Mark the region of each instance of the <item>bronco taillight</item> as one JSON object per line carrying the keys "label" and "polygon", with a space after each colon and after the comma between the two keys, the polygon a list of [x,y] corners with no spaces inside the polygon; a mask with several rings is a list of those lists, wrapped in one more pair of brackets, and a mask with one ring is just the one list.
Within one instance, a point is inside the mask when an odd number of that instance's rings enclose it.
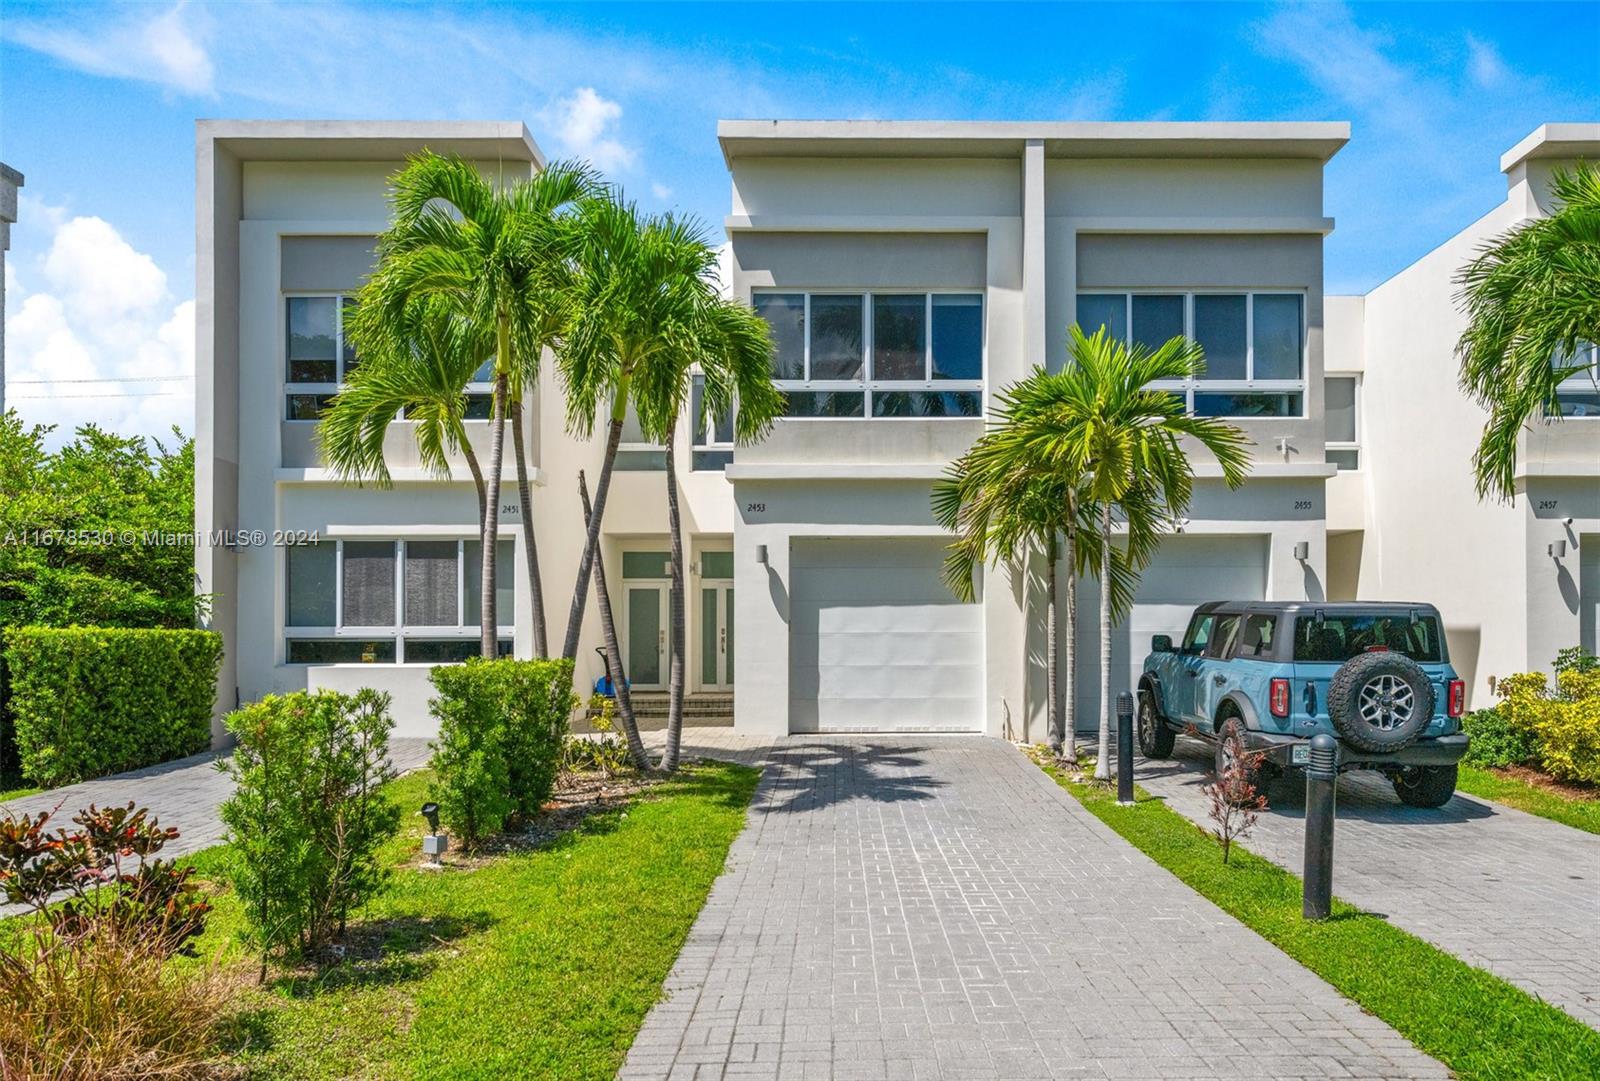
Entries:
{"label": "bronco taillight", "polygon": [[1270,709],[1273,716],[1280,718],[1288,718],[1290,711],[1290,681],[1285,678],[1273,678],[1270,683]]}
{"label": "bronco taillight", "polygon": [[1457,679],[1449,682],[1447,697],[1447,712],[1449,717],[1454,718],[1462,717],[1464,710],[1465,688],[1464,681]]}

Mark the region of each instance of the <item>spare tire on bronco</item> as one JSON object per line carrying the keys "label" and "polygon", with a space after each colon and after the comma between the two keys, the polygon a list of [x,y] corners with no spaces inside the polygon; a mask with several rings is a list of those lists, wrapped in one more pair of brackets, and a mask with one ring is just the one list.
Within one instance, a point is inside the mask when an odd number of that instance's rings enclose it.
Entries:
{"label": "spare tire on bronco", "polygon": [[1359,654],[1343,664],[1330,681],[1327,704],[1330,718],[1339,735],[1352,747],[1371,752],[1399,751],[1416,741],[1432,719],[1435,698],[1432,685],[1420,666],[1404,654],[1392,651],[1377,651]]}

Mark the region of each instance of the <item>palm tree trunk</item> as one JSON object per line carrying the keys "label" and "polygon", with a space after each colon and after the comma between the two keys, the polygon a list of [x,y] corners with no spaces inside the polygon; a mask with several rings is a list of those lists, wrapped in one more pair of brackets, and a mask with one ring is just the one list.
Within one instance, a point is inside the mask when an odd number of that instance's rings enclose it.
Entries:
{"label": "palm tree trunk", "polygon": [[487,510],[487,496],[484,473],[469,440],[462,437],[461,443],[462,453],[474,482],[479,511],[480,529],[480,538]]}
{"label": "palm tree trunk", "polygon": [[669,772],[674,771],[678,765],[683,723],[683,704],[685,688],[685,598],[684,563],[679,504],[674,458],[674,433],[669,431],[665,444],[665,470],[670,542],[669,703],[665,748],[660,769]]}
{"label": "palm tree trunk", "polygon": [[1111,716],[1111,583],[1112,557],[1111,506],[1108,500],[1102,507],[1102,554],[1100,583],[1100,706],[1099,741],[1095,775],[1096,779],[1110,779],[1109,754]]}
{"label": "palm tree trunk", "polygon": [[1058,684],[1057,561],[1056,538],[1052,530],[1046,545],[1046,577],[1048,594],[1046,612],[1046,665],[1048,710],[1047,717],[1047,739],[1052,752],[1059,755],[1063,746],[1062,715]]}
{"label": "palm tree trunk", "polygon": [[1062,683],[1064,722],[1063,757],[1074,764],[1077,760],[1076,735],[1076,661],[1077,611],[1077,576],[1075,560],[1076,531],[1069,531],[1067,535],[1065,569],[1065,652]]}
{"label": "palm tree trunk", "polygon": [[510,410],[519,497],[521,504],[524,546],[532,617],[533,652],[536,657],[543,658],[548,656],[548,641],[531,497],[531,487],[527,474],[523,405],[520,395],[511,402]]}
{"label": "palm tree trunk", "polygon": [[613,408],[601,470],[594,497],[593,514],[588,523],[586,541],[581,557],[563,645],[562,658],[572,660],[576,657],[591,574],[598,546],[602,520],[614,463],[620,441],[627,403],[629,377],[625,374],[620,380]]}
{"label": "palm tree trunk", "polygon": [[483,657],[492,659],[497,656],[498,649],[496,599],[496,547],[501,479],[504,451],[504,427],[507,386],[507,377],[503,372],[496,375],[493,394],[489,472],[487,477],[481,539],[482,549],[480,612],[480,652]]}
{"label": "palm tree trunk", "polygon": [[[597,600],[600,616],[608,673],[612,681],[618,716],[635,767],[643,771],[649,769],[648,755],[641,739],[631,705],[631,694],[622,662],[606,580],[602,558],[597,556],[594,565]],[[586,526],[592,519],[588,489],[584,473],[579,470],[579,488]]]}

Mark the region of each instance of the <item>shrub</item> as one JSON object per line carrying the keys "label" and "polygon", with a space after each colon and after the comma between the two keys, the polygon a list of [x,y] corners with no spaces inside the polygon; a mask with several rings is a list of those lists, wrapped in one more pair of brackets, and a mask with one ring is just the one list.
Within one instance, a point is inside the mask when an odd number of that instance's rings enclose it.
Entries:
{"label": "shrub", "polygon": [[[177,967],[167,964],[173,952],[192,952],[191,940],[202,931],[209,908],[190,879],[191,873],[155,856],[178,831],[160,828],[145,810],[127,807],[85,810],[73,819],[76,829],[46,830],[52,814],[0,820],[0,889],[7,902],[32,909],[32,923],[25,931],[0,937],[0,1068],[6,1079],[193,1077],[200,1075],[228,998],[228,984],[212,965]],[[54,905],[51,899],[64,891],[68,898]]]}
{"label": "shrub", "polygon": [[463,664],[435,667],[431,677],[438,694],[430,707],[441,725],[432,765],[438,776],[433,791],[445,823],[469,849],[500,828],[514,815],[528,818],[537,813],[553,789],[570,715],[577,702],[571,691],[573,667],[571,660],[473,659]]}
{"label": "shrub", "polygon": [[1537,742],[1539,764],[1547,773],[1560,780],[1600,784],[1600,671],[1575,665],[1558,672],[1555,691],[1550,690],[1547,677],[1541,673],[1519,674],[1499,681],[1496,689],[1504,700],[1502,707],[1512,725],[1531,731]]}
{"label": "shrub", "polygon": [[236,783],[236,792],[220,809],[236,854],[229,867],[233,883],[244,904],[249,940],[266,955],[278,951],[314,952],[344,930],[348,915],[384,887],[387,872],[378,860],[378,848],[399,831],[401,810],[379,789],[396,775],[388,762],[389,696],[369,689],[350,695],[327,691],[267,697],[228,716],[227,725],[239,745],[232,759],[218,764]]}
{"label": "shrub", "polygon": [[75,628],[57,629],[29,627],[4,630],[5,660],[10,682],[10,708],[22,776],[47,788],[166,761],[203,751],[210,745],[210,725],[217,675],[222,657],[222,638],[213,632],[193,630]]}
{"label": "shrub", "polygon": [[1536,760],[1538,748],[1532,729],[1512,722],[1510,709],[1488,708],[1469,713],[1463,720],[1463,729],[1470,738],[1470,746],[1464,761],[1471,765],[1494,768],[1527,764]]}

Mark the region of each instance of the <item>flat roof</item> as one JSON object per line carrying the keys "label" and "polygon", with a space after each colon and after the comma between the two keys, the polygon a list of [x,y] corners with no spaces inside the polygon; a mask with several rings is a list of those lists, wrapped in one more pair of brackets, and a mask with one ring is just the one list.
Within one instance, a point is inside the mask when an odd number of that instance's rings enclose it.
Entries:
{"label": "flat roof", "polygon": [[522,121],[257,120],[200,119],[195,123],[199,141],[211,140],[242,160],[317,161],[394,161],[425,149],[480,160],[490,159],[532,162],[541,168],[547,160]]}
{"label": "flat roof", "polygon": [[720,120],[717,133],[726,163],[744,157],[1015,157],[1029,141],[1042,140],[1047,157],[1144,158],[1296,158],[1327,162],[1351,137],[1348,122],[1192,122],[778,120]]}
{"label": "flat roof", "polygon": [[1547,123],[1541,125],[1501,156],[1500,167],[1502,172],[1508,172],[1525,161],[1537,158],[1600,158],[1600,123]]}

